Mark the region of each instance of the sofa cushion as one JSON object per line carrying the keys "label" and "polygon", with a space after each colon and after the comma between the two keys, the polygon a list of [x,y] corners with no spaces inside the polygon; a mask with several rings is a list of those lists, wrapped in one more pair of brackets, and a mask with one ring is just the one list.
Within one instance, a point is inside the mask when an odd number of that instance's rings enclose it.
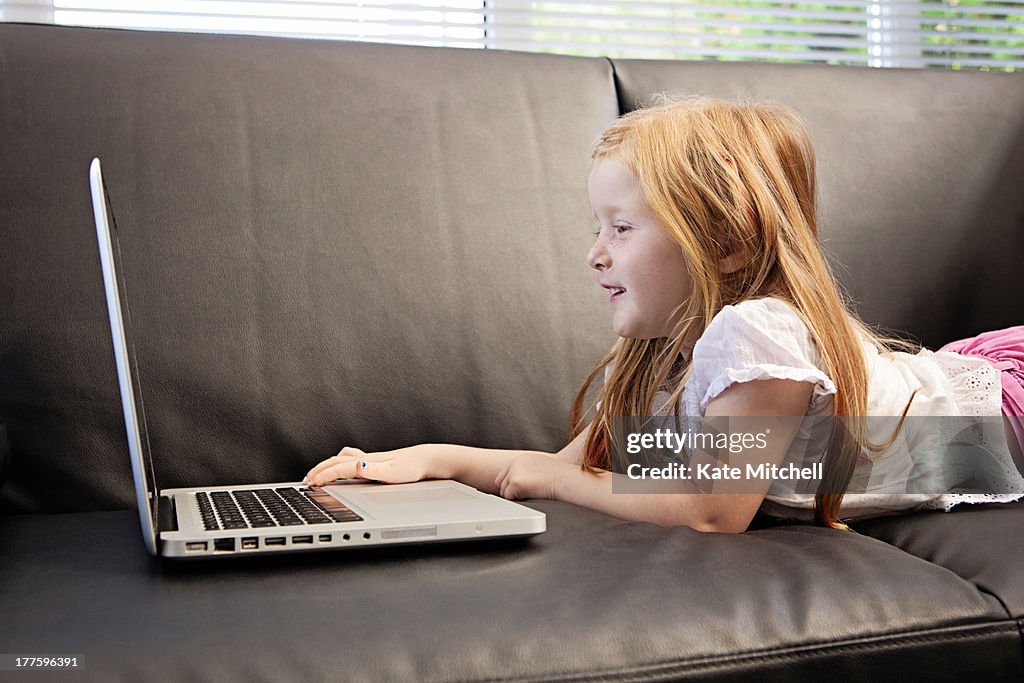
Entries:
{"label": "sofa cushion", "polygon": [[949,570],[977,586],[980,590],[997,598],[1011,617],[1024,620],[1024,508],[1024,500],[1008,504],[983,504],[961,505],[949,513],[923,512],[907,515],[865,520],[854,525],[857,531],[890,544],[908,553]]}
{"label": "sofa cushion", "polygon": [[821,228],[825,249],[866,322],[909,333],[931,348],[990,329],[999,329],[1024,322],[1024,298],[1011,293],[1007,284],[1019,278],[1020,254],[1024,253],[1024,194],[1017,188],[1024,171],[1024,73],[974,73],[783,64],[614,60],[622,107],[631,110],[653,93],[698,94],[729,98],[747,97],[779,101],[797,109],[807,121],[817,154]]}
{"label": "sofa cushion", "polygon": [[1018,628],[997,599],[954,573],[870,537],[808,526],[769,528],[742,535],[710,534],[623,521],[560,502],[529,502],[548,514],[549,531],[528,541],[424,546],[189,563],[162,562],[145,554],[135,514],[130,511],[0,517],[0,542],[6,560],[0,564],[0,640],[9,652],[81,654],[85,661],[84,680],[252,679],[295,680],[594,680],[598,678],[727,681],[807,679],[897,681],[1019,680],[1024,674]]}

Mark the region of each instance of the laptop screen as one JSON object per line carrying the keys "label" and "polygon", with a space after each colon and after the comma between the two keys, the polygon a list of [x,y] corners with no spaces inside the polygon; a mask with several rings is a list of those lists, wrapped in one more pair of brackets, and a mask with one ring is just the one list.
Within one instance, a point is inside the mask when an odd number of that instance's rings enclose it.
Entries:
{"label": "laptop screen", "polygon": [[90,184],[104,284],[122,405],[131,460],[136,497],[143,534],[147,547],[152,554],[157,554],[156,532],[158,528],[158,490],[152,464],[142,391],[131,333],[131,318],[127,288],[123,278],[119,276],[121,263],[117,226],[101,171],[99,159],[94,159],[90,168]]}

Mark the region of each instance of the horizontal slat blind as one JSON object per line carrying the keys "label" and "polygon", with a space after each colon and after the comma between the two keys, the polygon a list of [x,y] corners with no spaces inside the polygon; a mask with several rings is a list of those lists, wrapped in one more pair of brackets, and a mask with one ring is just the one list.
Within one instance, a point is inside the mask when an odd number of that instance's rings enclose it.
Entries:
{"label": "horizontal slat blind", "polygon": [[57,24],[179,31],[365,40],[426,45],[468,47],[485,47],[483,0],[421,0],[350,2],[315,0],[255,0],[241,1],[199,0],[52,0],[53,22]]}
{"label": "horizontal slat blind", "polygon": [[517,49],[544,49],[575,54],[600,54],[614,57],[752,59],[778,61],[804,61],[902,67],[987,68],[1024,68],[1024,1],[935,0],[878,2],[851,0],[756,1],[722,0],[680,3],[657,0],[623,0],[604,4],[589,0],[553,0],[545,3],[528,0],[493,0],[489,9],[489,46]]}
{"label": "horizontal slat blind", "polygon": [[891,67],[1014,70],[1024,68],[1024,0],[706,0],[682,2],[675,0],[421,0],[346,2],[319,0],[0,0],[0,19],[76,25],[367,40],[418,44],[560,52],[569,54],[631,58],[674,58],[818,62]]}

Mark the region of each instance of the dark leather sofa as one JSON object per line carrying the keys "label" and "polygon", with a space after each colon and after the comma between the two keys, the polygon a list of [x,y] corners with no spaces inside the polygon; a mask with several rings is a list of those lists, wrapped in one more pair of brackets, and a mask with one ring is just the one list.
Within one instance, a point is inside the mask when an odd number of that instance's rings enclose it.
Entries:
{"label": "dark leather sofa", "polygon": [[89,200],[87,170],[92,156],[101,157],[118,225],[158,480],[162,487],[292,480],[346,443],[376,450],[431,440],[510,448],[558,449],[564,442],[568,406],[582,378],[612,340],[606,305],[583,260],[591,235],[585,185],[590,144],[609,121],[651,91],[781,99],[805,114],[818,148],[822,223],[829,252],[865,320],[910,333],[929,346],[1023,321],[1024,211],[1024,74],[951,73],[772,64],[624,61],[543,55],[243,37],[183,35],[5,24],[0,29],[0,410],[11,448],[0,501],[0,655],[79,655],[79,671],[22,673],[26,680],[644,680],[1021,681],[1024,673],[1024,504],[984,505],[861,521],[851,533],[757,517],[747,534],[728,535],[626,522],[559,502],[526,501],[548,515],[548,531],[532,540],[414,547],[178,564],[149,557],[139,535]]}

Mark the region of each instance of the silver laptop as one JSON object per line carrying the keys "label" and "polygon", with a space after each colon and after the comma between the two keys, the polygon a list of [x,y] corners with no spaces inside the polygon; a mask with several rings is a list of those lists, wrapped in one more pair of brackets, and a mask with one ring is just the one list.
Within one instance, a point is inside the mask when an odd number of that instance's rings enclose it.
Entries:
{"label": "silver laptop", "polygon": [[309,551],[384,545],[537,535],[546,529],[545,514],[451,480],[437,480],[388,485],[352,479],[317,488],[288,483],[159,490],[156,484],[146,432],[146,420],[132,342],[126,335],[124,317],[130,317],[116,272],[117,230],[102,177],[99,159],[93,159],[90,170],[91,192],[109,317],[140,521],[145,544],[151,554],[177,558],[225,557],[257,553]]}

